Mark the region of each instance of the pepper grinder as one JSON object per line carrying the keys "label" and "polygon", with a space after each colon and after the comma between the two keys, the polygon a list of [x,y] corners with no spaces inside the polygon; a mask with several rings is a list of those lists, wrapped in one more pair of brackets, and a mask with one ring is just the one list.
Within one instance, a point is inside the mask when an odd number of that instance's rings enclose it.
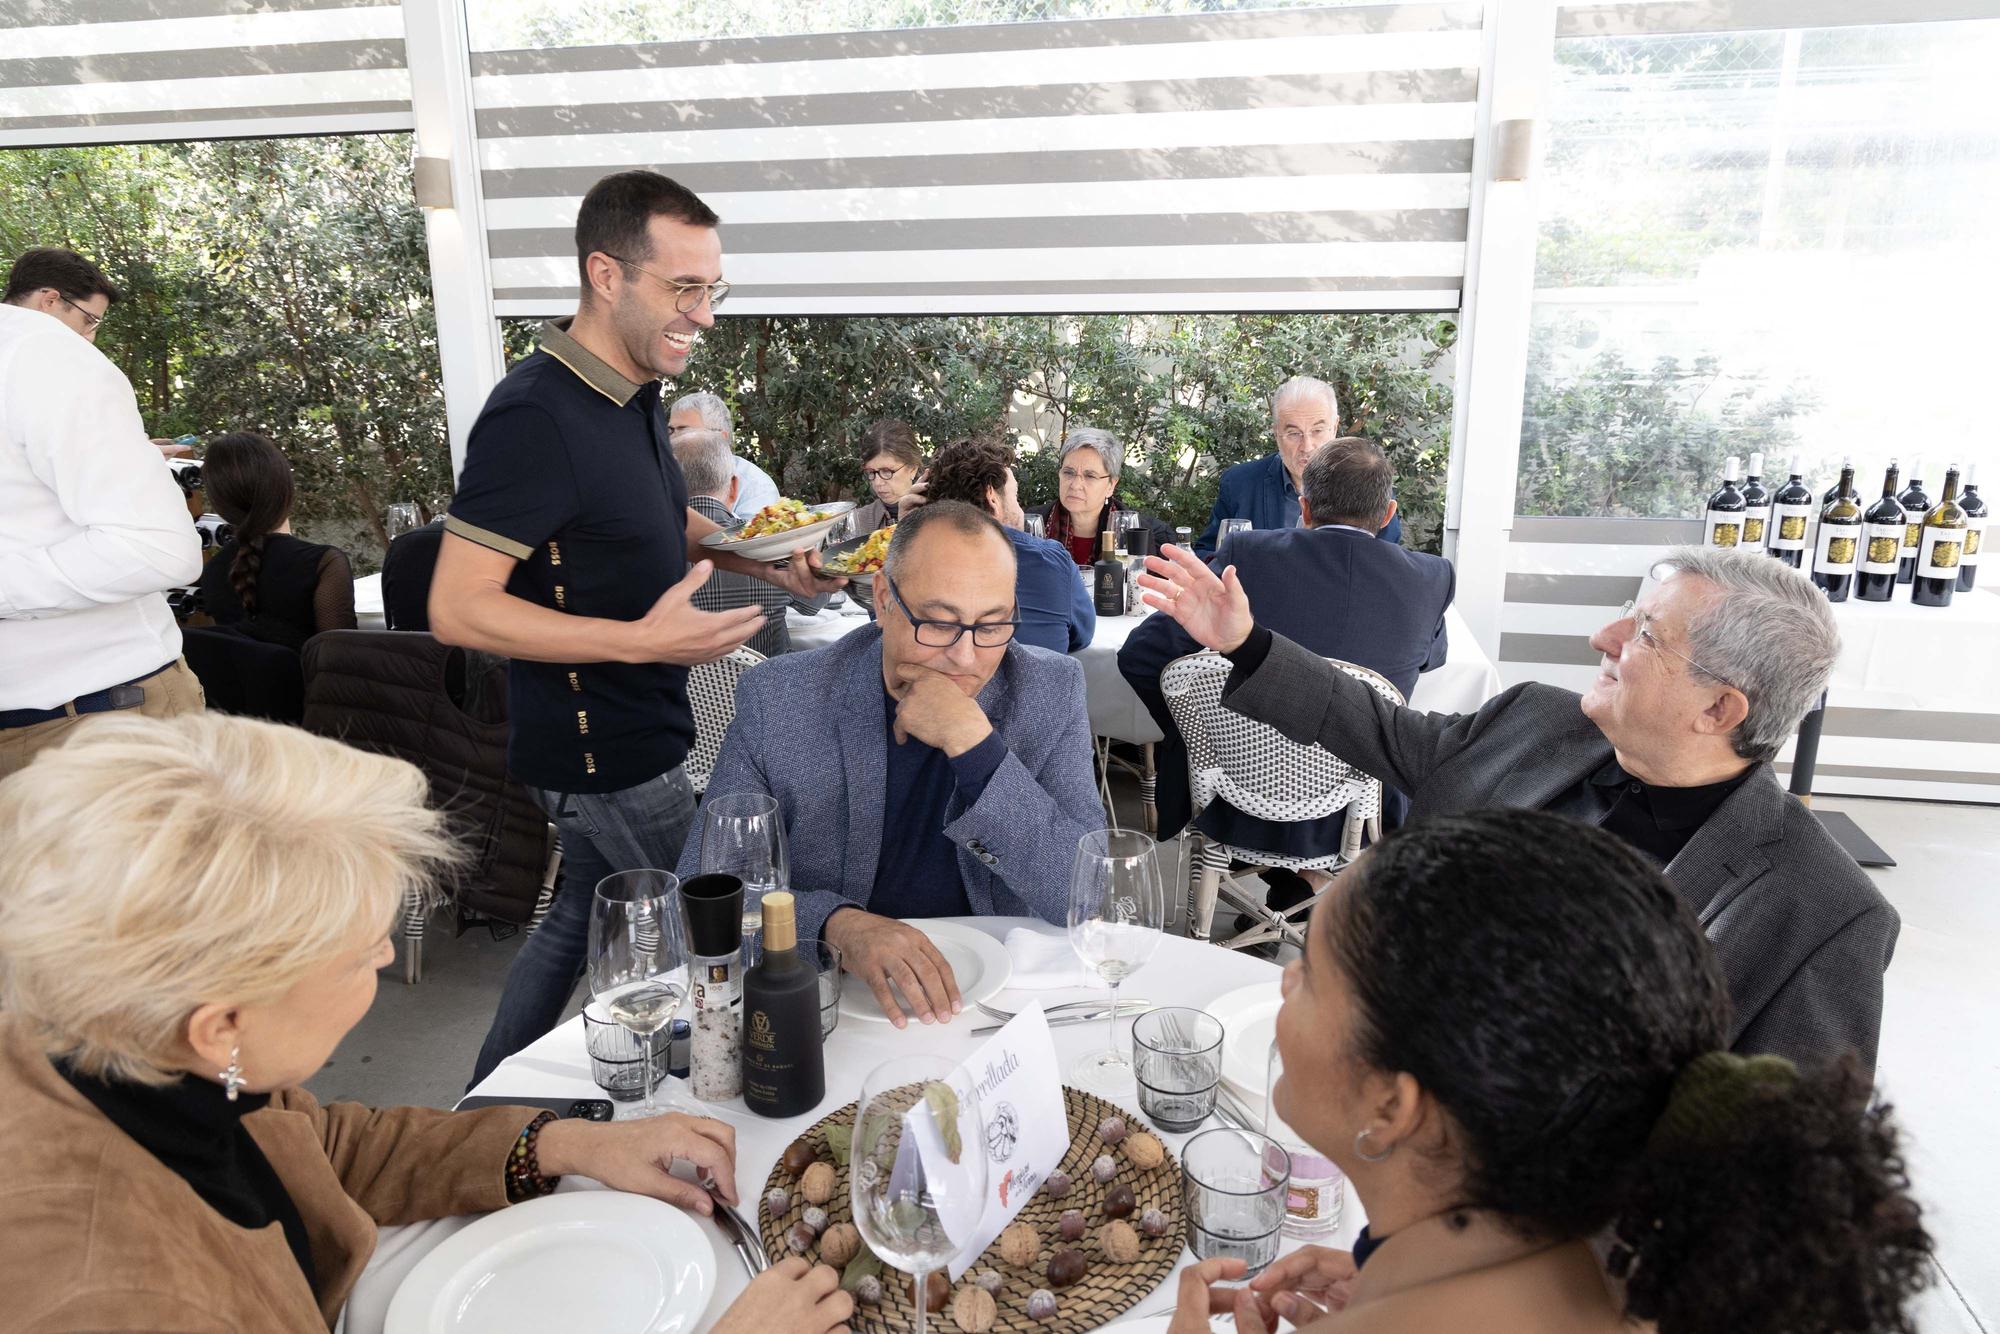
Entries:
{"label": "pepper grinder", "polygon": [[741,1033],[743,984],[742,927],[743,883],[737,876],[707,873],[690,879],[680,886],[692,960],[692,990],[695,1012],[690,1054],[690,1082],[694,1098],[710,1102],[726,1101],[742,1094]]}

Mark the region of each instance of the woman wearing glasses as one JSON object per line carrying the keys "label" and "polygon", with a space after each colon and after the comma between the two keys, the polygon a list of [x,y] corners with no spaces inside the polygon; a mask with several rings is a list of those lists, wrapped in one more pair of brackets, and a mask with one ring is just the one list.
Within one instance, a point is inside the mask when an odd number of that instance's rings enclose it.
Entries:
{"label": "woman wearing glasses", "polygon": [[[1115,494],[1124,461],[1124,446],[1112,432],[1084,426],[1069,432],[1060,457],[1058,501],[1027,512],[1043,518],[1046,537],[1064,544],[1078,567],[1089,567],[1097,560],[1098,534],[1106,525],[1116,528],[1122,507]],[[1154,533],[1154,550],[1174,539],[1171,528],[1153,515],[1140,513],[1137,520]]]}
{"label": "woman wearing glasses", "polygon": [[915,483],[923,468],[923,455],[913,427],[905,421],[887,418],[871,422],[861,433],[859,448],[863,475],[875,498],[855,511],[850,526],[854,536],[864,536],[896,521],[898,504]]}

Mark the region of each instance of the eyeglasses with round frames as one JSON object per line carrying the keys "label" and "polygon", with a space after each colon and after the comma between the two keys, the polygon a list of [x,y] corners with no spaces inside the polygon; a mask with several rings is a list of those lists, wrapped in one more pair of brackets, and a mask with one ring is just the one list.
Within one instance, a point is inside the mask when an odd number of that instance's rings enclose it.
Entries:
{"label": "eyeglasses with round frames", "polygon": [[920,619],[915,616],[892,578],[884,570],[884,579],[896,604],[912,625],[916,641],[919,645],[935,648],[951,648],[968,632],[972,635],[975,647],[984,648],[1002,647],[1014,637],[1021,623],[1018,619],[1005,621],[982,622],[974,625],[948,621]]}
{"label": "eyeglasses with round frames", "polygon": [[720,307],[727,298],[732,285],[724,279],[709,283],[686,283],[660,275],[631,260],[606,252],[598,252],[648,276],[674,290],[676,310],[682,314],[690,314],[705,304],[712,310]]}
{"label": "eyeglasses with round frames", "polygon": [[908,470],[912,465],[904,464],[892,468],[872,469],[864,468],[861,475],[870,482],[887,481]]}
{"label": "eyeglasses with round frames", "polygon": [[1631,599],[1621,605],[1619,620],[1630,619],[1635,622],[1635,636],[1652,649],[1680,659],[1710,678],[1747,695],[1748,691],[1725,676],[1702,664],[1688,655],[1665,645],[1651,629],[1653,618],[1648,614],[1636,610],[1636,599]]}

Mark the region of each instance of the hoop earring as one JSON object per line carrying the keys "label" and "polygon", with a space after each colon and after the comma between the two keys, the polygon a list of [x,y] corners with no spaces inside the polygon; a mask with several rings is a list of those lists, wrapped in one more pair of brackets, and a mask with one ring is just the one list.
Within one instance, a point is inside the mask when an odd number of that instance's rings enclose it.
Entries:
{"label": "hoop earring", "polygon": [[1366,1163],[1379,1163],[1385,1161],[1392,1156],[1395,1146],[1391,1145],[1388,1149],[1378,1154],[1371,1154],[1362,1146],[1372,1133],[1372,1128],[1366,1128],[1356,1134],[1354,1143],[1356,1156]]}
{"label": "hoop earring", "polygon": [[238,1101],[239,1091],[245,1082],[240,1061],[240,1046],[232,1046],[231,1059],[227,1068],[219,1073],[224,1085],[226,1099],[231,1102]]}

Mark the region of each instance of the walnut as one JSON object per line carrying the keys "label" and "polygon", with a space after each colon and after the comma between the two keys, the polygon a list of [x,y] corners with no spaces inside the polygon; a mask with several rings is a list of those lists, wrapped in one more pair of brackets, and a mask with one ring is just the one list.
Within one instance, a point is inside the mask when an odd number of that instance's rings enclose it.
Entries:
{"label": "walnut", "polygon": [[1149,1133],[1143,1132],[1130,1136],[1124,1143],[1125,1156],[1140,1170],[1150,1170],[1158,1167],[1165,1161],[1165,1150],[1160,1141]]}
{"label": "walnut", "polygon": [[1129,1224],[1123,1221],[1114,1221],[1103,1226],[1099,1231],[1098,1238],[1100,1247],[1106,1256],[1115,1263],[1128,1264],[1136,1262],[1140,1255],[1140,1240],[1137,1231]]}
{"label": "walnut", "polygon": [[853,1223],[840,1223],[832,1226],[820,1237],[819,1256],[822,1262],[836,1268],[843,1268],[860,1251],[861,1239],[858,1230]]}
{"label": "walnut", "polygon": [[951,1312],[953,1321],[964,1334],[984,1334],[991,1329],[997,1316],[997,1305],[993,1296],[978,1285],[967,1285],[960,1288],[952,1301]]}
{"label": "walnut", "polygon": [[1037,1231],[1031,1224],[1016,1222],[1008,1226],[1002,1233],[999,1239],[1000,1257],[1008,1264],[1025,1267],[1033,1264],[1041,1251],[1041,1241]]}
{"label": "walnut", "polygon": [[824,1205],[833,1197],[837,1182],[837,1174],[833,1163],[815,1162],[805,1170],[800,1182],[801,1194],[808,1203]]}

